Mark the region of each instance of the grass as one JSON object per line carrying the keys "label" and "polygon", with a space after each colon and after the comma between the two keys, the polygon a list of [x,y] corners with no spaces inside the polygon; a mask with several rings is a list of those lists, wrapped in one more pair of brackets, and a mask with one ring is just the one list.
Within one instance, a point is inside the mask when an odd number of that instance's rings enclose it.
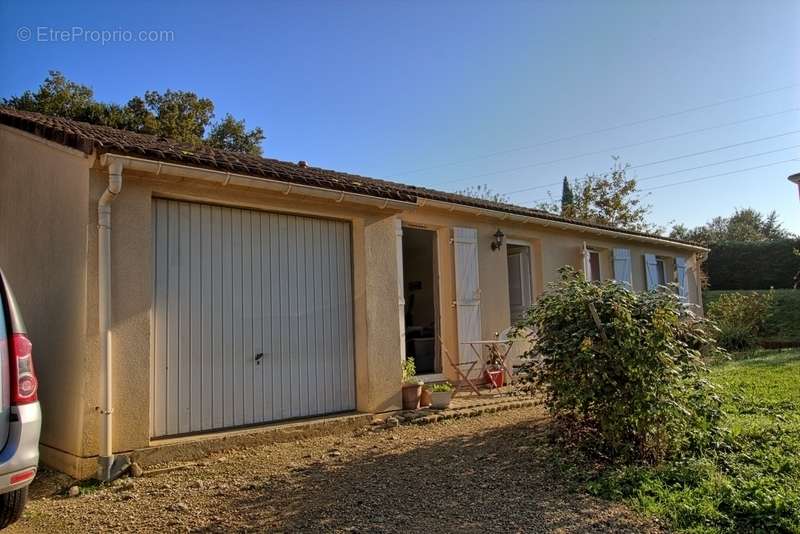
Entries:
{"label": "grass", "polygon": [[[800,289],[774,289],[775,300],[772,313],[767,324],[769,334],[765,339],[769,341],[795,341],[800,342]],[[754,291],[710,291],[705,291],[703,299],[705,307],[723,294],[736,292],[749,293]],[[755,291],[761,293],[768,290]]]}
{"label": "grass", "polygon": [[731,433],[730,446],[702,457],[673,462],[656,468],[632,467],[607,470],[587,484],[589,491],[604,497],[624,501],[641,512],[668,520],[675,530],[692,533],[769,532],[800,533],[800,350],[786,351],[761,351],[713,366],[712,379],[724,388],[725,408]]}

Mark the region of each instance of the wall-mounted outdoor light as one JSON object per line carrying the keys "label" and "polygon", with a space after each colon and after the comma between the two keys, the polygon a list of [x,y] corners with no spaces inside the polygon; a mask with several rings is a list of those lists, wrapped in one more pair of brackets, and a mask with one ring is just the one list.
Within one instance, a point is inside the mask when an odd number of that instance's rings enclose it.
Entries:
{"label": "wall-mounted outdoor light", "polygon": [[491,247],[493,251],[500,249],[503,245],[505,234],[498,228],[493,236],[495,240],[491,243]]}

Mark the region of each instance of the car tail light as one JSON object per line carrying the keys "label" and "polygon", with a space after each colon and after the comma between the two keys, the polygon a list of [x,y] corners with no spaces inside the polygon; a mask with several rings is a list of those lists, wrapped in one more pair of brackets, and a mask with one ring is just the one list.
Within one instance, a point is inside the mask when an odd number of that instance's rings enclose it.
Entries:
{"label": "car tail light", "polygon": [[32,345],[29,339],[24,334],[16,333],[12,336],[10,364],[11,386],[11,402],[16,405],[26,404],[37,401],[37,395],[38,383],[34,372],[32,356]]}
{"label": "car tail light", "polygon": [[15,474],[10,477],[10,484],[16,484],[28,480],[32,479],[36,473],[36,469],[32,468]]}

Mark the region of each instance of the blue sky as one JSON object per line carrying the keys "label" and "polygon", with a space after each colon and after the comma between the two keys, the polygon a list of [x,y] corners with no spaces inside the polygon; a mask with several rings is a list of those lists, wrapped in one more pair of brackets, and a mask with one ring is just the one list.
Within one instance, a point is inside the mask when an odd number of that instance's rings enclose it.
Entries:
{"label": "blue sky", "polygon": [[[124,3],[5,1],[0,4],[0,95],[9,96],[37,86],[52,68],[93,87],[99,100],[122,102],[147,90],[185,89],[215,100],[219,117],[228,112],[266,130],[265,156],[451,190],[481,183],[503,193],[559,182],[561,178],[608,170],[614,155],[631,164],[653,208],[652,221],[666,226],[673,220],[695,225],[743,206],[777,211],[787,228],[800,234],[800,199],[786,177],[800,169],[800,1],[547,2],[381,2],[373,1]],[[169,30],[174,38],[159,42],[93,42],[91,37],[55,42],[40,28],[84,31]],[[523,205],[547,197],[547,187],[511,195],[512,201]],[[33,31],[30,41],[17,37],[22,26]]]}

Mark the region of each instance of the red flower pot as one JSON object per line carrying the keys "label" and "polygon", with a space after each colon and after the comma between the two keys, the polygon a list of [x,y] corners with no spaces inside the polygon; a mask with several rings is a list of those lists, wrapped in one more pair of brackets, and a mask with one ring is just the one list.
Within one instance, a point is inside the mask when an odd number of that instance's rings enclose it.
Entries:
{"label": "red flower pot", "polygon": [[487,369],[485,372],[486,379],[493,387],[498,388],[503,387],[504,383],[504,369],[494,370]]}

